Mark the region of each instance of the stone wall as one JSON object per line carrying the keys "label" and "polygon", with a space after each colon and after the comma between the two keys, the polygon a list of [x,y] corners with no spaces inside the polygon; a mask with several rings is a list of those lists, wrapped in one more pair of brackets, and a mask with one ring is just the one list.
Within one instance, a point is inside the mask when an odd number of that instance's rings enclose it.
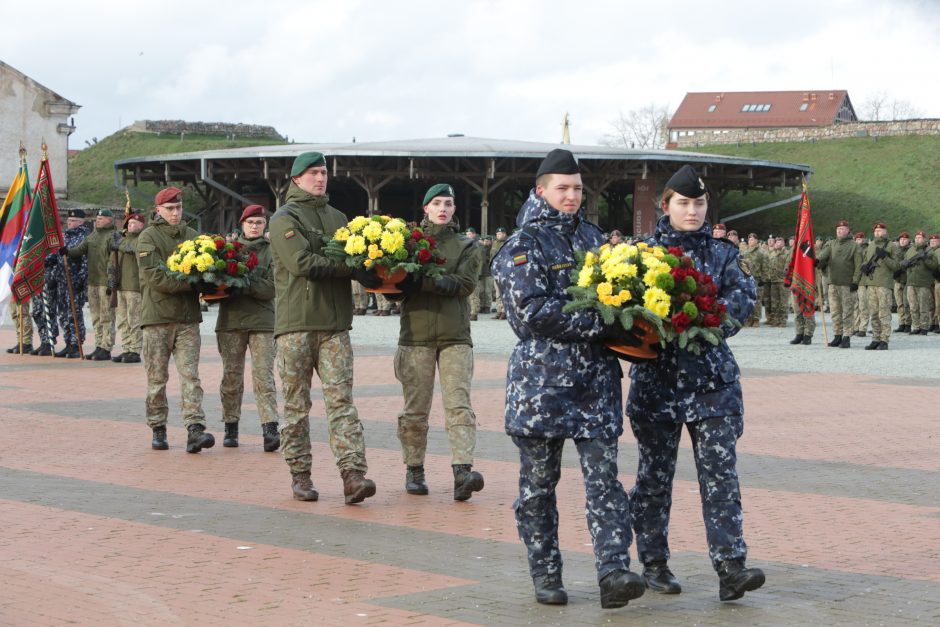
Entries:
{"label": "stone wall", "polygon": [[688,149],[706,145],[790,142],[812,141],[853,137],[869,137],[923,135],[931,135],[940,136],[940,119],[920,119],[916,120],[841,123],[823,127],[769,129],[765,128],[718,130],[713,129],[697,130],[691,135],[670,137],[669,148]]}
{"label": "stone wall", "polygon": [[135,122],[127,129],[131,132],[180,135],[185,134],[223,136],[234,138],[273,138],[284,140],[274,127],[259,125],[235,123],[219,123],[189,122],[181,120],[144,120]]}

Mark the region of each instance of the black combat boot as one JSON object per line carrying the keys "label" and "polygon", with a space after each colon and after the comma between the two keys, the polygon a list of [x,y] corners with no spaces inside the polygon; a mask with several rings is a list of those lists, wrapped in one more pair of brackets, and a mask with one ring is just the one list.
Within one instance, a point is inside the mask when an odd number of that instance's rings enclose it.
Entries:
{"label": "black combat boot", "polygon": [[765,583],[765,576],[762,570],[757,568],[745,568],[742,560],[729,560],[720,564],[718,570],[720,582],[719,595],[721,601],[728,601],[741,598],[745,592],[756,590]]}
{"label": "black combat boot", "polygon": [[427,495],[429,491],[425,476],[424,465],[407,466],[405,489],[408,494],[419,495]]}
{"label": "black combat boot", "polygon": [[926,329],[921,329],[919,333],[922,335],[928,335],[928,330]]}
{"label": "black combat boot", "polygon": [[310,472],[298,472],[292,474],[292,483],[291,487],[294,499],[302,501],[317,501],[319,494],[312,483]]}
{"label": "black combat boot", "polygon": [[908,334],[911,335],[918,335],[920,334],[920,330],[916,328],[912,328],[914,329],[909,330]]}
{"label": "black combat boot", "polygon": [[867,335],[866,331],[857,331],[855,334],[856,337],[866,337]]}
{"label": "black combat boot", "polygon": [[71,348],[71,345],[66,345],[61,350],[54,353],[54,357],[59,358],[66,358]]}
{"label": "black combat boot", "polygon": [[563,584],[560,572],[545,575],[533,576],[533,583],[537,602],[542,604],[553,605],[566,605],[568,601],[568,596]]}
{"label": "black combat boot", "polygon": [[363,473],[357,470],[347,469],[341,471],[344,487],[345,504],[354,504],[359,503],[375,494],[376,490],[376,486],[374,482],[365,478]]}
{"label": "black combat boot", "polygon": [[648,587],[654,591],[663,594],[677,594],[681,593],[681,585],[678,580],[669,568],[666,561],[657,561],[644,565],[643,577]]}
{"label": "black combat boot", "polygon": [[471,464],[459,464],[452,466],[454,477],[454,500],[461,501],[467,500],[471,497],[473,492],[480,491],[484,488],[484,479],[481,473],[471,470]]}
{"label": "black combat boot", "polygon": [[111,357],[111,361],[115,363],[123,363],[124,358],[126,353],[121,353],[121,354],[114,356]]}
{"label": "black combat boot", "polygon": [[805,337],[801,334],[797,334],[789,343],[792,345],[796,345],[801,344],[804,338]]}
{"label": "black combat boot", "polygon": [[82,357],[81,356],[78,344],[73,344],[68,346],[68,351],[65,356],[67,358],[73,359]]}
{"label": "black combat boot", "polygon": [[929,330],[930,332],[935,333],[940,333],[940,324],[933,324]]}
{"label": "black combat boot", "polygon": [[30,352],[31,355],[42,356],[53,356],[53,350],[51,345],[46,343],[42,343],[38,348],[34,349]]}
{"label": "black combat boot", "polygon": [[102,349],[101,348],[96,346],[94,351],[90,354],[86,354],[84,357],[85,360],[96,360],[96,358],[100,353]]}
{"label": "black combat boot", "polygon": [[280,440],[278,430],[278,423],[273,422],[262,423],[263,445],[263,450],[266,452],[274,452],[278,450],[280,445]]}
{"label": "black combat boot", "polygon": [[876,350],[888,350],[888,343],[885,341],[881,341],[876,348]]}
{"label": "black combat boot", "polygon": [[236,422],[224,424],[224,430],[223,447],[235,448],[239,446],[238,439],[238,423]]}
{"label": "black combat boot", "polygon": [[850,348],[851,345],[850,340],[850,336],[847,335],[842,337],[841,343],[839,347],[844,349],[846,348]]}
{"label": "black combat boot", "polygon": [[91,358],[92,360],[97,361],[107,361],[111,360],[111,351],[102,348],[98,348]]}
{"label": "black combat boot", "polygon": [[837,347],[841,344],[843,336],[841,335],[835,335],[832,341],[828,343],[829,348],[830,347]]}
{"label": "black combat boot", "polygon": [[198,453],[204,448],[208,449],[214,447],[215,440],[213,435],[205,432],[205,425],[193,424],[188,427],[188,436],[186,449],[188,453]]}
{"label": "black combat boot", "polygon": [[122,363],[140,363],[141,359],[139,354],[135,352],[129,352],[123,354]]}
{"label": "black combat boot", "polygon": [[160,426],[156,427],[153,427],[152,432],[153,433],[151,447],[155,450],[166,450],[169,448],[167,438],[166,426]]}
{"label": "black combat boot", "polygon": [[876,350],[880,344],[880,342],[874,339],[871,343],[864,347],[865,350]]}
{"label": "black combat boot", "polygon": [[804,335],[802,339],[802,344],[805,345],[811,345],[812,341],[812,336],[810,335]]}
{"label": "black combat boot", "polygon": [[630,571],[616,570],[609,573],[600,581],[601,607],[605,609],[619,608],[627,605],[629,601],[640,597],[645,593],[646,583],[643,577]]}
{"label": "black combat boot", "polygon": [[21,351],[19,344],[17,344],[5,351],[10,354],[29,354],[33,349],[32,344],[24,344]]}

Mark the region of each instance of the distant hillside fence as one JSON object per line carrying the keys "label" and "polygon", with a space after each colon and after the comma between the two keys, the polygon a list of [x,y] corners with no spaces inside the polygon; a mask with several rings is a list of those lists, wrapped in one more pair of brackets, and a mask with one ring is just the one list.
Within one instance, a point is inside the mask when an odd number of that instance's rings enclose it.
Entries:
{"label": "distant hillside fence", "polygon": [[225,136],[233,139],[238,138],[270,138],[285,139],[271,126],[235,123],[218,123],[190,122],[179,120],[144,120],[135,122],[127,129],[131,132],[142,133],[181,135],[191,134],[196,135]]}
{"label": "distant hillside fence", "polygon": [[674,142],[670,142],[670,147],[689,148],[719,144],[739,144],[813,141],[854,137],[876,137],[922,135],[940,135],[940,119],[919,119],[915,120],[858,122],[834,124],[824,127],[791,128],[769,129],[764,128],[720,130],[714,129],[696,130],[693,135],[678,136]]}

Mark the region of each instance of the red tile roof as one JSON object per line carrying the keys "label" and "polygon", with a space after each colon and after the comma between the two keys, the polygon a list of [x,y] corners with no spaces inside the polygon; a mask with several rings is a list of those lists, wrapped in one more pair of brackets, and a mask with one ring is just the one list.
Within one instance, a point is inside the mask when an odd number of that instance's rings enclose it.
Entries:
{"label": "red tile roof", "polygon": [[[818,90],[812,91],[735,92],[711,92],[687,93],[668,125],[668,129],[745,128],[763,127],[768,128],[807,127],[827,126],[835,122],[844,102],[850,112],[850,118],[842,121],[855,121],[856,117],[846,90]],[[747,105],[757,105],[756,110],[741,111]],[[805,103],[805,111],[800,110]],[[708,110],[714,104],[713,111]]]}

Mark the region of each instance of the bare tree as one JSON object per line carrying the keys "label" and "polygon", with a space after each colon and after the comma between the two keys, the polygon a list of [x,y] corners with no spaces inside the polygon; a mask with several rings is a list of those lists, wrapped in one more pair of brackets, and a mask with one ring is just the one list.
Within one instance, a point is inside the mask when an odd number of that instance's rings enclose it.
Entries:
{"label": "bare tree", "polygon": [[906,120],[919,118],[924,116],[922,111],[916,108],[913,104],[906,100],[902,100],[894,99],[891,104],[890,111],[892,121],[893,120]]}
{"label": "bare tree", "polygon": [[886,114],[888,97],[886,91],[880,90],[871,94],[862,104],[861,111],[864,119],[868,121],[878,121],[882,120],[882,116]]}
{"label": "bare tree", "polygon": [[601,137],[600,143],[609,146],[629,148],[654,149],[664,148],[666,142],[669,117],[668,105],[660,105],[652,103],[640,108],[632,110],[626,113],[620,112],[617,119],[610,123],[613,131]]}
{"label": "bare tree", "polygon": [[890,97],[884,90],[879,90],[870,95],[863,103],[861,109],[864,119],[868,121],[892,121],[917,118],[923,116],[923,112],[918,109],[909,101]]}

